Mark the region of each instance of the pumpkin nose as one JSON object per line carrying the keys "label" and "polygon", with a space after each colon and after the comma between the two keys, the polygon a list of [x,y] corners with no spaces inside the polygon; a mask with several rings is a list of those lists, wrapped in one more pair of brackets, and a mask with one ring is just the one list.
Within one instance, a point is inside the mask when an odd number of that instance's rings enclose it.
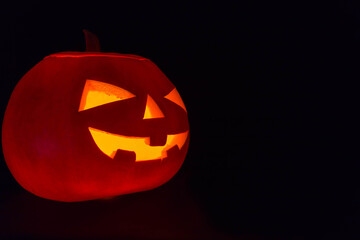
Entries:
{"label": "pumpkin nose", "polygon": [[150,95],[147,95],[147,99],[146,104],[145,111],[143,119],[161,118],[165,117],[164,116],[163,112],[161,110],[154,100]]}

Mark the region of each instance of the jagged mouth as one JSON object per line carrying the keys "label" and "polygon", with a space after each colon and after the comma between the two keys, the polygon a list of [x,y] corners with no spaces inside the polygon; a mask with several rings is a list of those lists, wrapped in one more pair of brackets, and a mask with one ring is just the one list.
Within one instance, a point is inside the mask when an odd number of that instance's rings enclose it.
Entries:
{"label": "jagged mouth", "polygon": [[115,134],[100,130],[95,128],[89,127],[89,130],[92,136],[94,141],[100,150],[106,155],[113,159],[115,156],[118,150],[133,151],[136,155],[135,161],[161,160],[167,157],[167,151],[177,145],[180,151],[184,145],[186,140],[188,136],[189,131],[188,130],[184,132],[176,134],[168,135],[166,137],[166,143],[162,146],[150,146],[150,137],[138,137],[122,135]]}

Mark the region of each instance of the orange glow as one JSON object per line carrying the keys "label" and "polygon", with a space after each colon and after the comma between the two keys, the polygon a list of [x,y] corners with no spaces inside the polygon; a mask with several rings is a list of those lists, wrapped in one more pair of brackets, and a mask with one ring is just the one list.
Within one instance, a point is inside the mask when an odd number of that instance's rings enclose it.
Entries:
{"label": "orange glow", "polygon": [[109,103],[135,97],[135,95],[126,90],[116,86],[110,84],[88,79],[85,84],[80,103],[79,110],[80,111],[86,110],[95,107]]}
{"label": "orange glow", "polygon": [[156,103],[150,96],[151,95],[147,95],[147,99],[145,111],[143,119],[161,118],[165,117],[164,116],[164,115],[157,104]]}
{"label": "orange glow", "polygon": [[165,98],[173,102],[181,107],[185,110],[186,113],[188,111],[186,110],[185,105],[182,100],[180,96],[180,95],[176,89],[175,87],[171,92],[164,97]]}
{"label": "orange glow", "polygon": [[188,131],[182,133],[171,135],[167,135],[167,140],[165,146],[151,146],[148,144],[150,141],[150,137],[141,137],[127,136],[115,134],[93,128],[89,127],[89,130],[96,144],[101,151],[105,154],[111,158],[114,158],[116,153],[118,149],[123,150],[130,151],[134,151],[136,155],[136,161],[143,161],[163,159],[163,158],[167,157],[167,151],[171,148],[176,145],[181,149],[186,141],[188,135]]}

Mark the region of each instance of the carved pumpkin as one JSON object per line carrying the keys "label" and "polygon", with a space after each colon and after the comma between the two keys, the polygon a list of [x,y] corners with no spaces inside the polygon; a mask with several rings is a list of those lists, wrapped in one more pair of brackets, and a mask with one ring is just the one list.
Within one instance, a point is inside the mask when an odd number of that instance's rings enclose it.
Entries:
{"label": "carved pumpkin", "polygon": [[[184,161],[189,142],[189,125],[185,106],[176,88],[153,62],[145,58],[133,55],[95,52],[63,52],[47,56],[27,73],[16,86],[8,103],[2,127],[2,141],[5,160],[11,172],[20,185],[37,196],[60,201],[81,201],[108,197],[152,189],[162,185],[175,175]],[[96,37],[87,32],[87,47],[99,50]]]}

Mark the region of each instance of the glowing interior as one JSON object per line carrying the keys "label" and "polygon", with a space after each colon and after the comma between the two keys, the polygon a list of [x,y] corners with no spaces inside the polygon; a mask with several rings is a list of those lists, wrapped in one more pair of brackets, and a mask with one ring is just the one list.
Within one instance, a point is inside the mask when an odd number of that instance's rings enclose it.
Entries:
{"label": "glowing interior", "polygon": [[161,118],[165,117],[164,116],[164,115],[157,104],[156,103],[150,95],[147,95],[147,99],[145,111],[143,119]]}
{"label": "glowing interior", "polygon": [[180,95],[176,89],[175,87],[171,92],[164,97],[165,98],[175,103],[181,107],[186,111],[184,112],[187,112],[185,106],[185,105],[182,100],[180,96]]}
{"label": "glowing interior", "polygon": [[188,135],[188,131],[182,133],[171,135],[167,135],[167,140],[165,146],[150,146],[150,137],[141,137],[125,136],[111,133],[93,128],[89,127],[89,130],[95,142],[101,151],[105,154],[111,158],[114,158],[116,153],[118,149],[135,152],[136,156],[136,161],[143,161],[163,159],[167,157],[167,151],[171,148],[176,145],[181,149],[186,141]]}
{"label": "glowing interior", "polygon": [[135,95],[126,90],[116,86],[106,83],[88,79],[85,84],[82,95],[79,107],[79,111],[87,110],[88,109],[109,103],[135,97]]}

